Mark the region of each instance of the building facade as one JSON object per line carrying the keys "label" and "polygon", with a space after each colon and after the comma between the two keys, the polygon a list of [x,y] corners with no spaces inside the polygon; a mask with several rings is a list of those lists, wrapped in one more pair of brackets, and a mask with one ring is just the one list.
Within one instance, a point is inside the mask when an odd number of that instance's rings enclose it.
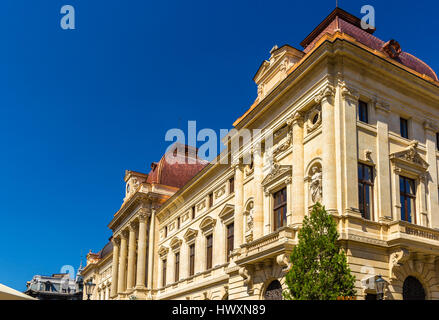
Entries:
{"label": "building facade", "polygon": [[68,273],[54,274],[50,276],[36,275],[26,284],[27,288],[25,294],[40,300],[82,300],[83,294],[83,282],[82,277],[80,274],[81,268],[80,268],[75,278],[71,278]]}
{"label": "building facade", "polygon": [[[147,174],[126,172],[127,196],[109,226],[113,231],[113,249],[106,259],[89,262],[83,276],[97,280],[101,261],[107,261],[111,274],[109,299],[280,299],[289,265],[288,257],[298,240],[297,235],[304,217],[315,202],[321,202],[336,220],[342,246],[346,252],[350,267],[357,280],[356,285],[358,299],[374,299],[374,278],[381,274],[386,281],[385,299],[439,299],[439,194],[438,183],[439,81],[434,71],[423,61],[403,51],[396,40],[383,41],[373,35],[375,29],[362,29],[360,19],[337,8],[305,38],[302,51],[287,45],[271,49],[269,60],[263,62],[254,78],[258,88],[257,99],[247,112],[234,123],[234,128],[225,140],[229,148],[220,156],[230,160],[227,165],[218,161],[206,165],[166,166],[161,162],[162,172],[171,171],[175,176],[166,182],[157,180],[157,167]],[[244,132],[253,132],[250,142],[242,138]]]}

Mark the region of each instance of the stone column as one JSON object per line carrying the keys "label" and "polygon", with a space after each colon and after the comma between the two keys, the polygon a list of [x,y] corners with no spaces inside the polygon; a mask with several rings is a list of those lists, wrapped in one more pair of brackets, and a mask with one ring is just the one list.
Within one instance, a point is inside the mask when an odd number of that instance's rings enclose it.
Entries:
{"label": "stone column", "polygon": [[149,242],[148,247],[149,245],[148,256],[148,288],[152,289],[153,287],[153,277],[155,265],[154,264],[154,251],[155,231],[156,233],[155,226],[155,211],[156,210],[152,209],[151,214],[149,230]]}
{"label": "stone column", "polygon": [[321,104],[322,120],[322,168],[322,183],[323,203],[328,211],[337,211],[337,196],[336,165],[337,167],[335,156],[335,128],[334,105],[335,90],[331,85],[327,85],[316,98],[316,102]]}
{"label": "stone column", "polygon": [[127,247],[127,238],[128,236],[126,231],[122,231],[121,234],[120,255],[119,261],[118,280],[118,293],[120,294],[125,292],[126,288],[126,279]]}
{"label": "stone column", "polygon": [[391,186],[389,144],[387,117],[389,112],[389,106],[385,103],[375,101],[375,108],[377,119],[377,141],[376,150],[377,154],[376,156],[377,160],[376,169],[377,181],[376,185],[377,189],[377,206],[378,210],[377,215],[379,221],[392,220],[392,210],[391,205],[392,201],[391,196]]}
{"label": "stone column", "polygon": [[113,245],[112,274],[111,292],[111,296],[112,298],[116,296],[117,294],[118,274],[119,257],[120,245],[120,239],[116,238],[112,238]]}
{"label": "stone column", "polygon": [[359,208],[358,185],[358,155],[357,132],[357,109],[359,97],[358,93],[344,84],[342,84],[341,89],[342,102],[343,126],[344,137],[342,140],[344,143],[342,154],[344,153],[343,162],[344,160],[342,175],[344,181],[343,185],[345,195],[344,200],[343,211],[346,210],[352,213],[360,214]]}
{"label": "stone column", "polygon": [[436,132],[439,130],[433,126],[430,122],[425,122],[424,126],[426,137],[427,157],[427,161],[429,165],[428,170],[429,177],[428,182],[428,199],[427,197],[428,207],[429,227],[434,228],[439,228],[439,217],[438,194],[438,178],[437,159],[436,155],[437,151],[436,140]]}
{"label": "stone column", "polygon": [[243,236],[244,232],[243,223],[243,166],[239,163],[235,165],[235,176],[234,180],[235,186],[235,195],[234,199],[235,201],[234,224],[234,249],[238,249],[243,242]]}
{"label": "stone column", "polygon": [[145,213],[141,213],[138,218],[139,220],[139,231],[137,264],[136,288],[140,289],[145,288],[146,274],[146,261],[147,239],[147,217]]}
{"label": "stone column", "polygon": [[264,194],[262,186],[263,176],[263,162],[262,151],[259,145],[256,150],[253,151],[254,163],[254,216],[254,228],[253,239],[255,240],[263,236],[264,221],[263,208],[263,198]]}
{"label": "stone column", "polygon": [[297,111],[291,120],[293,141],[292,148],[292,184],[291,188],[292,192],[291,200],[292,216],[292,221],[289,222],[293,225],[297,225],[302,223],[305,213],[304,176],[305,178],[304,167],[304,156],[303,133],[303,115]]}
{"label": "stone column", "polygon": [[136,250],[136,226],[134,222],[132,222],[129,226],[129,233],[128,254],[128,258],[127,279],[127,290],[132,289],[134,288],[135,280],[135,268],[136,256],[135,258]]}

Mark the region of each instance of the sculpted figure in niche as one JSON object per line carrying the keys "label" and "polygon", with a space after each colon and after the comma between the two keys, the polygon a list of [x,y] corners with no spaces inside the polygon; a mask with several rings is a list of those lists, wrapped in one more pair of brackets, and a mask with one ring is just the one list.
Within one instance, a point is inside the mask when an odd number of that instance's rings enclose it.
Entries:
{"label": "sculpted figure in niche", "polygon": [[254,215],[253,202],[250,202],[248,206],[249,212],[247,218],[247,231],[249,231],[253,229],[253,217]]}
{"label": "sculpted figure in niche", "polygon": [[322,174],[321,170],[318,166],[314,166],[312,169],[311,183],[310,184],[311,198],[313,203],[320,202],[322,198]]}

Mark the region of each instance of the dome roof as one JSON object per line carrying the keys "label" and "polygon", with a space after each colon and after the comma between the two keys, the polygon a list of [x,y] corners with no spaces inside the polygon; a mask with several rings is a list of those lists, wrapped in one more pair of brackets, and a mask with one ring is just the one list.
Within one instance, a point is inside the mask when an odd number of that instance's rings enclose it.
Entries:
{"label": "dome roof", "polygon": [[113,244],[112,241],[109,241],[98,253],[98,257],[101,259],[105,257],[112,252],[113,248]]}
{"label": "dome roof", "polygon": [[[322,37],[326,34],[333,34],[338,31],[346,34],[352,37],[364,45],[372,49],[385,53],[388,53],[385,49],[387,43],[373,35],[375,29],[367,29],[367,31],[361,28],[361,20],[354,16],[337,7],[301,44],[304,48],[305,53],[309,52]],[[437,81],[438,81],[438,77],[432,68],[426,63],[414,56],[406,52],[400,51],[396,56],[391,58],[405,66],[421,74],[423,74]],[[396,41],[392,40],[390,42],[396,43]]]}
{"label": "dome roof", "polygon": [[[151,165],[151,169],[146,182],[152,184],[160,184],[177,188],[181,188],[208,164],[208,162],[197,157],[197,149],[186,145],[174,144],[172,148],[163,156],[159,162],[153,162]],[[184,154],[180,154],[177,150],[184,150]]]}

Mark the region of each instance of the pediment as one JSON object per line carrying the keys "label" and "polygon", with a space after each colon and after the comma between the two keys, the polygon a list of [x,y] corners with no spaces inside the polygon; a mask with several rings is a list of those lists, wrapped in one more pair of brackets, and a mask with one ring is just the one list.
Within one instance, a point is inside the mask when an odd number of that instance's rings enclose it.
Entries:
{"label": "pediment", "polygon": [[414,166],[420,169],[427,170],[429,166],[429,165],[422,157],[418,152],[417,149],[417,142],[416,142],[412,144],[405,150],[391,154],[390,158],[393,162],[397,162],[405,164],[405,165]]}
{"label": "pediment", "polygon": [[171,240],[170,245],[170,246],[172,249],[176,249],[180,247],[182,243],[182,240],[180,238],[176,237],[175,237]]}
{"label": "pediment", "polygon": [[158,251],[159,256],[162,256],[167,255],[168,251],[169,253],[169,248],[164,246],[161,246]]}
{"label": "pediment", "polygon": [[292,170],[292,166],[290,165],[280,165],[276,163],[274,163],[270,172],[264,179],[262,182],[262,186],[266,186],[279,179],[283,177],[291,174]]}
{"label": "pediment", "polygon": [[202,231],[208,230],[214,227],[216,223],[216,219],[211,218],[213,217],[208,216],[201,221],[200,225],[200,229],[204,230]]}
{"label": "pediment", "polygon": [[231,204],[226,204],[220,212],[219,215],[218,215],[221,220],[225,220],[229,218],[234,215],[235,206]]}
{"label": "pediment", "polygon": [[188,229],[185,233],[183,237],[186,241],[188,241],[196,237],[198,232],[199,231],[189,228]]}

